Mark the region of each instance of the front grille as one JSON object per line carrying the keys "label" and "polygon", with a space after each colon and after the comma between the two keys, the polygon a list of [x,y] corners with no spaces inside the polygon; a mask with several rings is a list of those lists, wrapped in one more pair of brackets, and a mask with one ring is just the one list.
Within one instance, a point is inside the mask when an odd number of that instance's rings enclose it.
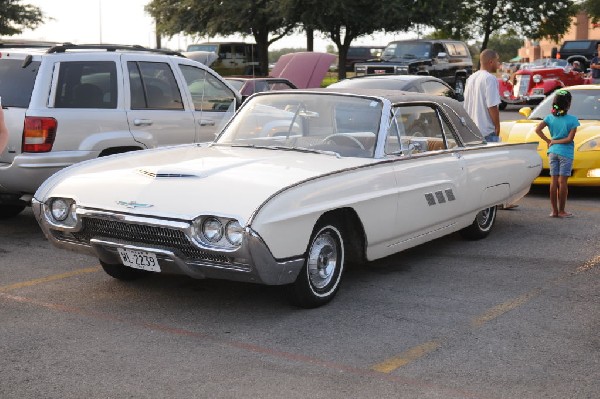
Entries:
{"label": "front grille", "polygon": [[367,74],[394,74],[395,72],[394,67],[392,66],[368,66],[367,69]]}
{"label": "front grille", "polygon": [[92,238],[101,239],[115,239],[133,244],[144,244],[172,251],[181,257],[192,261],[198,260],[229,264],[233,263],[233,259],[229,257],[215,254],[199,249],[192,244],[184,233],[180,230],[156,226],[150,226],[130,223],[119,221],[94,218],[84,218],[82,221],[82,230],[72,233],[72,236],[80,242],[88,244]]}
{"label": "front grille", "polygon": [[513,89],[513,94],[517,97],[521,97],[527,94],[529,86],[530,80],[530,75],[516,75],[516,83]]}

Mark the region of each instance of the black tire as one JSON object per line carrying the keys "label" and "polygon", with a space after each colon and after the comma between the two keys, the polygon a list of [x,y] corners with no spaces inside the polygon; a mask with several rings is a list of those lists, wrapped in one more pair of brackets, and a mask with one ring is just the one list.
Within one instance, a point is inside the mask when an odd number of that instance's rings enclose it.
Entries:
{"label": "black tire", "polygon": [[465,238],[471,240],[478,240],[484,238],[488,236],[494,224],[496,216],[497,210],[497,206],[492,206],[494,207],[487,208],[481,211],[476,215],[475,219],[471,225],[467,227],[460,230],[460,234]]}
{"label": "black tire", "polygon": [[503,110],[506,109],[506,108],[508,104],[506,102],[502,101],[501,102],[499,105],[499,110]]}
{"label": "black tire", "polygon": [[464,77],[458,76],[457,76],[455,80],[455,84],[454,89],[456,94],[464,95],[465,84],[465,80]]}
{"label": "black tire", "polygon": [[14,217],[21,213],[24,209],[25,209],[26,205],[0,205],[0,220],[2,219],[6,219]]}
{"label": "black tire", "polygon": [[322,222],[318,223],[309,243],[307,250],[305,263],[296,281],[287,287],[288,298],[292,304],[304,308],[313,308],[321,306],[331,301],[336,294],[343,274],[345,262],[345,242],[343,236],[343,230],[339,227],[339,223],[325,218]]}
{"label": "black tire", "polygon": [[104,262],[100,260],[100,263],[104,271],[110,276],[116,279],[124,281],[130,281],[138,279],[145,276],[149,273],[148,271],[132,268],[125,266],[121,264],[109,264]]}

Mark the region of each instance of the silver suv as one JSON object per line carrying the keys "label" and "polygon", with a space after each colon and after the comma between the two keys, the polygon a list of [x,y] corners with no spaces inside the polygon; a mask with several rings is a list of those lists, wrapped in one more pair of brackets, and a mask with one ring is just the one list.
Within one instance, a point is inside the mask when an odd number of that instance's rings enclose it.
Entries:
{"label": "silver suv", "polygon": [[0,154],[0,218],[12,217],[22,211],[43,181],[57,171],[78,162],[108,155],[142,149],[187,143],[212,141],[219,130],[231,117],[241,102],[240,94],[212,70],[177,53],[147,49],[139,46],[75,45],[68,44],[47,48],[27,48],[3,47],[0,43],[0,95],[9,133],[9,142],[6,150]]}

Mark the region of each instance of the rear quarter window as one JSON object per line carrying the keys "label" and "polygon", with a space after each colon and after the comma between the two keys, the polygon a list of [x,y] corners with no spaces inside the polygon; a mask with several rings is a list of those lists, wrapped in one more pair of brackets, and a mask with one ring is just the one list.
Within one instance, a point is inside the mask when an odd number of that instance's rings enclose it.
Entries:
{"label": "rear quarter window", "polygon": [[27,108],[30,102],[33,88],[40,64],[40,61],[35,61],[23,68],[23,60],[11,59],[0,59],[0,97],[2,97],[2,106]]}
{"label": "rear quarter window", "polygon": [[117,77],[116,64],[111,61],[70,61],[60,63],[58,79],[54,104],[54,108],[87,108],[110,109],[116,108],[117,102]]}

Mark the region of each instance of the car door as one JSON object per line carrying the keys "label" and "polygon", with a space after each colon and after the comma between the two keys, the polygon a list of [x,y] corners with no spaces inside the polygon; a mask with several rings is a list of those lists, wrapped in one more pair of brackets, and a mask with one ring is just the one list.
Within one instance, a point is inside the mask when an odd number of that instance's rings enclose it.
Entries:
{"label": "car door", "polygon": [[461,202],[466,194],[465,190],[467,174],[459,152],[452,150],[457,147],[456,139],[452,136],[450,128],[437,106],[433,104],[398,106],[393,109],[392,123],[389,129],[385,149],[386,157],[399,159],[394,164],[394,172],[398,186],[398,209],[395,223],[397,231],[397,245],[405,244],[416,238],[452,226],[457,218],[465,212]]}
{"label": "car door", "polygon": [[179,63],[178,68],[188,89],[195,119],[195,138],[196,142],[209,142],[214,140],[216,136],[233,115],[240,100],[239,96],[235,94],[234,89],[221,78],[200,66],[184,63]]}
{"label": "car door", "polygon": [[153,55],[137,55],[125,54],[121,56],[125,73],[125,85],[127,117],[131,131],[136,141],[143,143],[147,148],[188,143],[194,143],[196,134],[195,123],[192,107],[184,102],[185,94],[179,86],[168,57]]}

